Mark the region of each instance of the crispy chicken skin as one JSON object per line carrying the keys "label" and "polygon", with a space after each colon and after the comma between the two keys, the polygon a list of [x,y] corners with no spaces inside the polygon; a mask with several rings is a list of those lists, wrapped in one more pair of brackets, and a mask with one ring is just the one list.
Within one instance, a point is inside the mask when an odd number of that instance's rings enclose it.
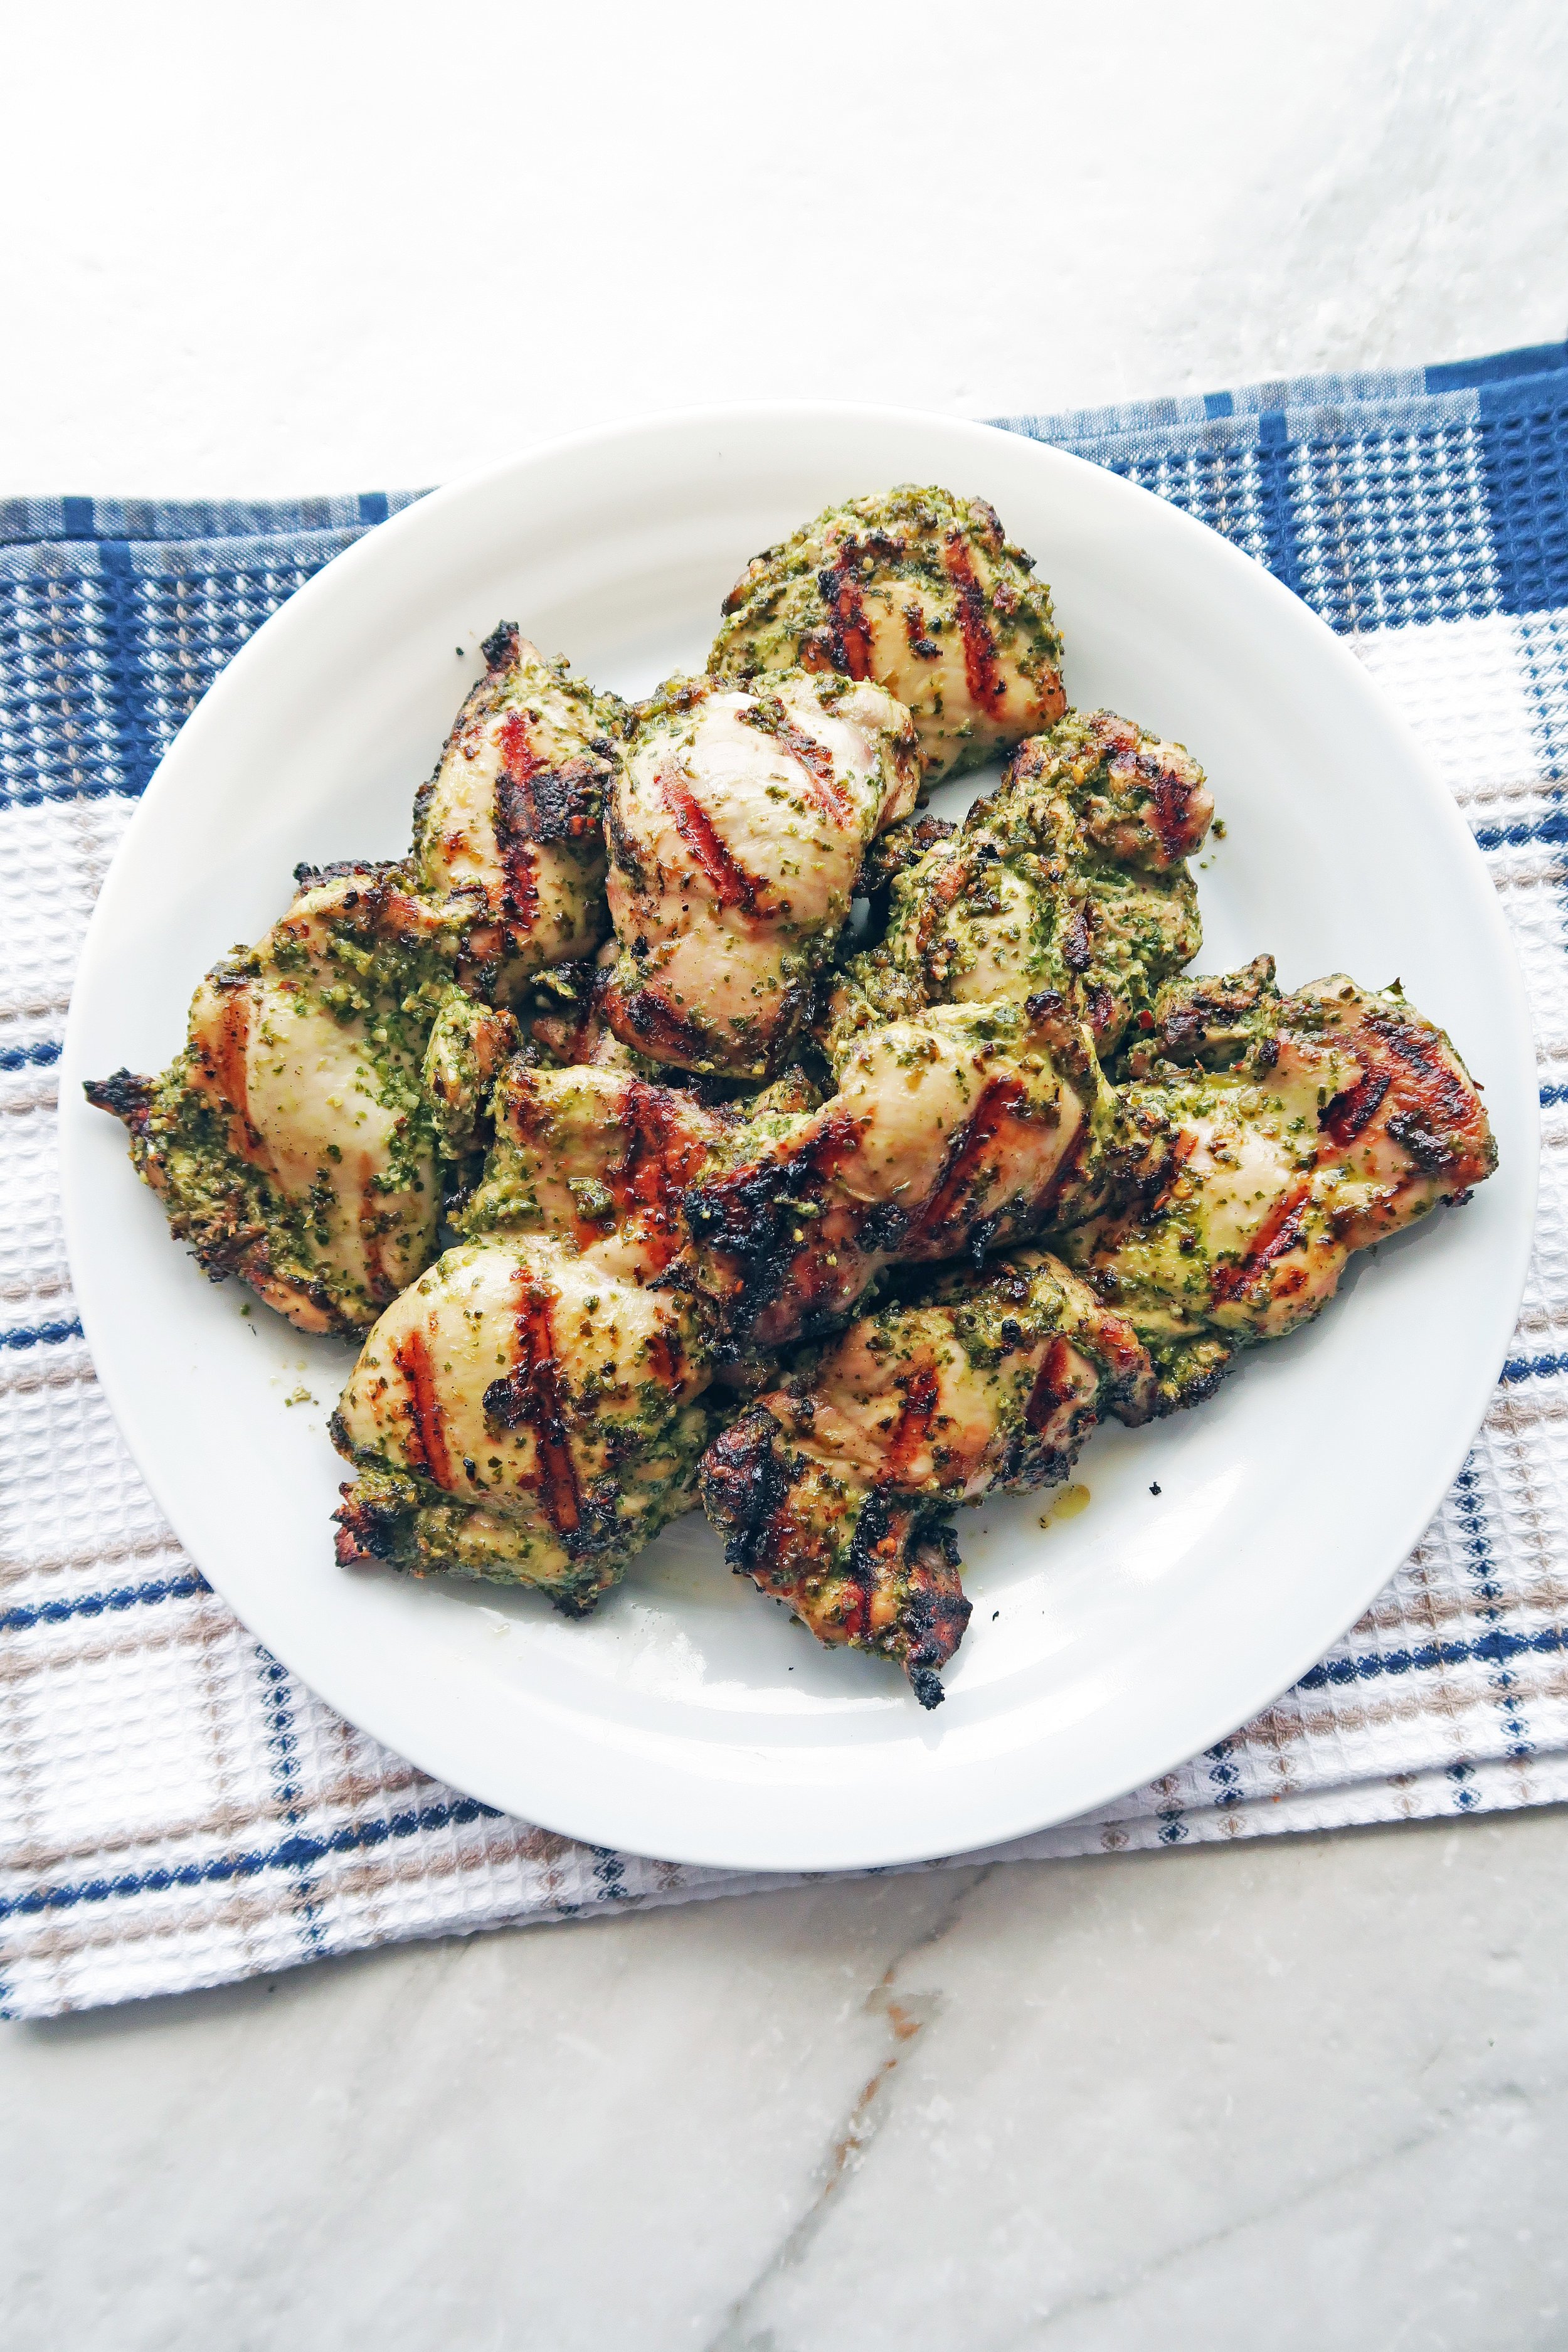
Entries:
{"label": "crispy chicken skin", "polygon": [[729,595],[708,667],[718,677],[745,681],[795,666],[879,682],[910,709],[928,781],[959,773],[1052,722],[1066,706],[1060,677],[1061,648],[1047,587],[1033,579],[1033,560],[1007,541],[995,512],[982,499],[960,499],[943,488],[905,486],[826,509],[793,537],[754,558]]}
{"label": "crispy chicken skin", "polygon": [[1160,1179],[1167,1151],[1158,1121],[1130,1121],[1101,1070],[1086,1030],[1060,996],[1047,991],[1026,1004],[943,1005],[865,1033],[844,1066],[837,1093],[813,1113],[749,1122],[686,1196],[686,1215],[698,1246],[699,1280],[719,1303],[727,1340],[769,1347],[824,1329],[849,1313],[881,1265],[974,1256],[1085,1217]]}
{"label": "crispy chicken skin", "polygon": [[710,1425],[698,1401],[711,1373],[700,1323],[678,1290],[647,1286],[593,1250],[547,1234],[497,1234],[452,1248],[387,1310],[370,1335],[332,1418],[333,1441],[356,1469],[337,1514],[339,1563],[377,1558],[418,1573],[444,1572],[532,1586],[570,1614],[584,1614],[622,1574],[628,1559],[692,1501],[695,1469]]}
{"label": "crispy chicken skin", "polygon": [[1408,1225],[1445,1201],[1461,1201],[1496,1168],[1496,1150],[1479,1096],[1449,1040],[1395,992],[1369,992],[1342,974],[1317,981],[1288,996],[1276,990],[1272,960],[1263,956],[1239,974],[1167,983],[1126,1056],[1129,1108],[1169,1123],[1174,1147],[1170,1178],[1152,1202],[1067,1235],[1060,1247],[1104,1298],[1128,1318],[1154,1356],[1166,1405],[1191,1402],[1212,1388],[1237,1348],[1286,1335],[1319,1311],[1335,1291],[1350,1254]]}
{"label": "crispy chicken skin", "polygon": [[437,1014],[458,993],[451,977],[461,942],[458,925],[407,891],[396,866],[299,871],[301,887],[290,908],[256,948],[235,951],[196,990],[185,1050],[159,1079],[124,1073],[88,1086],[89,1099],[125,1120],[135,1166],[162,1199],[173,1230],[215,1279],[236,1273],[303,1332],[357,1334],[425,1267],[433,1253],[440,1198],[438,1124],[421,1084],[423,1059]]}
{"label": "crispy chicken skin", "polygon": [[812,1008],[814,984],[845,926],[868,843],[913,808],[920,778],[909,714],[880,686],[796,672],[761,682],[756,692],[710,679],[674,679],[632,715],[609,803],[609,901],[620,950],[601,1001],[601,1013],[622,1041],[660,1064],[754,1080],[773,1075],[785,1061]]}
{"label": "crispy chicken skin", "polygon": [[1163,982],[1197,954],[1202,938],[1194,884],[1186,862],[1205,839],[1214,807],[1202,770],[1182,746],[1157,739],[1114,713],[1071,714],[1016,751],[997,791],[974,803],[958,831],[936,841],[891,881],[889,919],[880,943],[851,960],[834,989],[824,1030],[825,1049],[837,1062],[867,1028],[938,1003],[1023,1002],[1043,988],[1079,992],[1096,1046],[1108,1054]]}
{"label": "crispy chicken skin", "polygon": [[489,997],[509,1004],[538,970],[590,956],[608,933],[602,814],[623,711],[618,701],[571,677],[563,661],[546,661],[514,625],[502,623],[483,646],[488,673],[467,698],[432,777],[415,800],[413,867],[416,887],[437,899],[461,898],[470,909],[463,975]]}
{"label": "crispy chicken skin", "polygon": [[1154,1407],[1153,1371],[1135,1333],[1057,1258],[1028,1250],[997,1273],[946,1276],[928,1304],[893,1306],[858,1320],[817,1361],[760,1399],[709,1446],[700,1472],[704,1507],[726,1538],[731,1564],[790,1607],[819,1641],[879,1651],[901,1664],[924,1707],[943,1697],[938,1671],[957,1648],[971,1611],[960,1587],[951,1511],[996,1488],[1017,1493],[1065,1479],[1089,1432],[1108,1412],[1137,1423]]}

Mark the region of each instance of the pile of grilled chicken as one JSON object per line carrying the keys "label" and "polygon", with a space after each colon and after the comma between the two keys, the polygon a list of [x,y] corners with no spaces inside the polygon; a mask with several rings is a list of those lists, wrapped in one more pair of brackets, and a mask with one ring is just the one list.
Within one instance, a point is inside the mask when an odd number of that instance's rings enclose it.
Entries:
{"label": "pile of grilled chicken", "polygon": [[[1281,993],[1270,958],[1220,978],[1186,976],[1202,941],[1191,860],[1214,814],[1198,762],[1124,716],[1068,709],[1050,596],[984,502],[911,488],[837,507],[752,563],[727,601],[706,676],[675,677],[634,708],[590,688],[502,625],[416,810],[406,859],[298,870],[294,901],[262,941],[221,961],[195,993],[185,1050],[158,1079],[121,1072],[87,1091],[127,1125],[135,1163],[209,1275],[237,1275],[303,1332],[364,1335],[331,1432],[353,1472],[338,1513],[337,1558],[526,1584],[584,1613],[662,1527],[700,1500],[741,1570],[819,1638],[895,1659],[927,1707],[965,1628],[954,1507],[1065,1479],[1098,1420],[1136,1423],[1207,1397],[1243,1349],[1290,1332],[1331,1297],[1350,1254],[1466,1194],[1496,1163],[1479,1093],[1448,1040],[1402,997],[1334,975]],[[916,814],[926,787],[1005,752],[1003,776],[956,827]]]}

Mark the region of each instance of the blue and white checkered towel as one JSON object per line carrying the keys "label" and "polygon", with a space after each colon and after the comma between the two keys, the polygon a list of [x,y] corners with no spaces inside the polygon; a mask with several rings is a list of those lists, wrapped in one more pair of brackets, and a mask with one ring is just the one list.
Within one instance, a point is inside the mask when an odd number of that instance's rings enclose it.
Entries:
{"label": "blue and white checkered towel", "polygon": [[[403,500],[378,496],[249,507],[68,499],[0,505],[0,1905],[7,2008],[28,2016],[219,1981],[379,1941],[735,1890],[756,1882],[588,1849],[494,1812],[433,1782],[343,1723],[249,1638],[181,1553],[116,1435],[74,1317],[56,1195],[53,1076],[76,956],[95,893],[137,798],[184,718],[244,637],[314,572]],[[1425,738],[1476,832],[1511,921],[1535,1008],[1546,1138],[1536,1257],[1513,1353],[1471,1457],[1422,1544],[1361,1623],[1277,1706],[1211,1752],[1102,1812],[1005,1850],[1049,1856],[1568,1800],[1568,996],[1563,781],[1568,761],[1568,345],[1424,371],[1296,381],[1119,409],[1006,420],[1011,429],[1062,444],[1184,507],[1273,570],[1347,637]]]}

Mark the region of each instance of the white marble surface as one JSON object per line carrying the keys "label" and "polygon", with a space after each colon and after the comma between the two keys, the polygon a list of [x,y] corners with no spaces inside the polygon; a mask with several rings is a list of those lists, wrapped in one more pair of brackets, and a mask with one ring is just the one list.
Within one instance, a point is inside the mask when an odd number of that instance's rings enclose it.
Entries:
{"label": "white marble surface", "polygon": [[4,2199],[9,2347],[115,2352],[417,2352],[543,2347],[553,2352],[1111,2352],[1173,2347],[1215,2352],[1559,2347],[1568,2339],[1568,2029],[1563,2026],[1568,1819],[1542,1815],[840,1885],[324,1963],[249,1988],[12,2031],[0,2051],[10,2175]]}
{"label": "white marble surface", "polygon": [[[215,1995],[0,2032],[0,2303],[16,2352],[642,2347],[742,2352],[1167,2347],[1501,2352],[1568,2344],[1561,2210],[1568,2174],[1568,1820],[1541,1816],[842,1885],[374,1956]],[[262,493],[429,481],[576,423],[709,397],[832,392],[983,413],[1229,383],[1282,369],[1415,362],[1562,334],[1568,320],[1567,25],[1544,1],[1119,8],[800,0],[786,20],[724,6],[349,5],[89,7],[56,4],[5,25],[0,489]]]}

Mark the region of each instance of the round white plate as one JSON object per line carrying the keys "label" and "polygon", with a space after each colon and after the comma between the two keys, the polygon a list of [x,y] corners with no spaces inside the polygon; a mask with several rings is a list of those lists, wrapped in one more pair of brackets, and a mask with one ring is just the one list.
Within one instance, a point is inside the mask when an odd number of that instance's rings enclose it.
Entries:
{"label": "round white plate", "polygon": [[[1464,1456],[1497,1374],[1521,1288],[1534,1190],[1536,1096],[1528,1018],[1506,931],[1477,849],[1417,748],[1345,647],[1263,570],[1166,504],[1073,457],[985,426],[909,413],[794,404],[683,415],[559,443],[428,498],[368,536],[288,603],[232,662],[184,730],[132,822],[89,928],[61,1069],[66,1223],[83,1324],[119,1423],[168,1517],[206,1577],[271,1650],[349,1717],[460,1790],[562,1832],[670,1859],[771,1870],[886,1864],[1007,1840],[1104,1802],[1214,1742],[1279,1693],[1360,1613],[1418,1538]],[[329,1521],[342,1470],[323,1430],[348,1351],[302,1340],[232,1285],[214,1288],[169,1241],[158,1202],[131,1174],[120,1129],[80,1099],[84,1076],[162,1066],[179,1046],[194,982],[231,942],[258,936],[286,903],[295,862],[403,852],[412,804],[499,617],[626,694],[703,660],[721,598],[749,556],[837,499],[910,479],[987,496],[1054,587],[1073,702],[1112,705],[1197,752],[1229,831],[1201,877],[1208,970],[1272,950],[1287,985],[1341,967],[1374,984],[1400,976],[1418,1006],[1451,1030],[1488,1093],[1503,1165],[1470,1204],[1363,1259],[1316,1326],[1247,1362],[1213,1402],[1150,1431],[1097,1433],[1079,1468],[1090,1507],[1041,1532],[1042,1497],[995,1501],[961,1515],[973,1625],[931,1716],[882,1661],[823,1651],[723,1564],[700,1517],[668,1531],[590,1622],[569,1623],[528,1596],[334,1567]]]}

